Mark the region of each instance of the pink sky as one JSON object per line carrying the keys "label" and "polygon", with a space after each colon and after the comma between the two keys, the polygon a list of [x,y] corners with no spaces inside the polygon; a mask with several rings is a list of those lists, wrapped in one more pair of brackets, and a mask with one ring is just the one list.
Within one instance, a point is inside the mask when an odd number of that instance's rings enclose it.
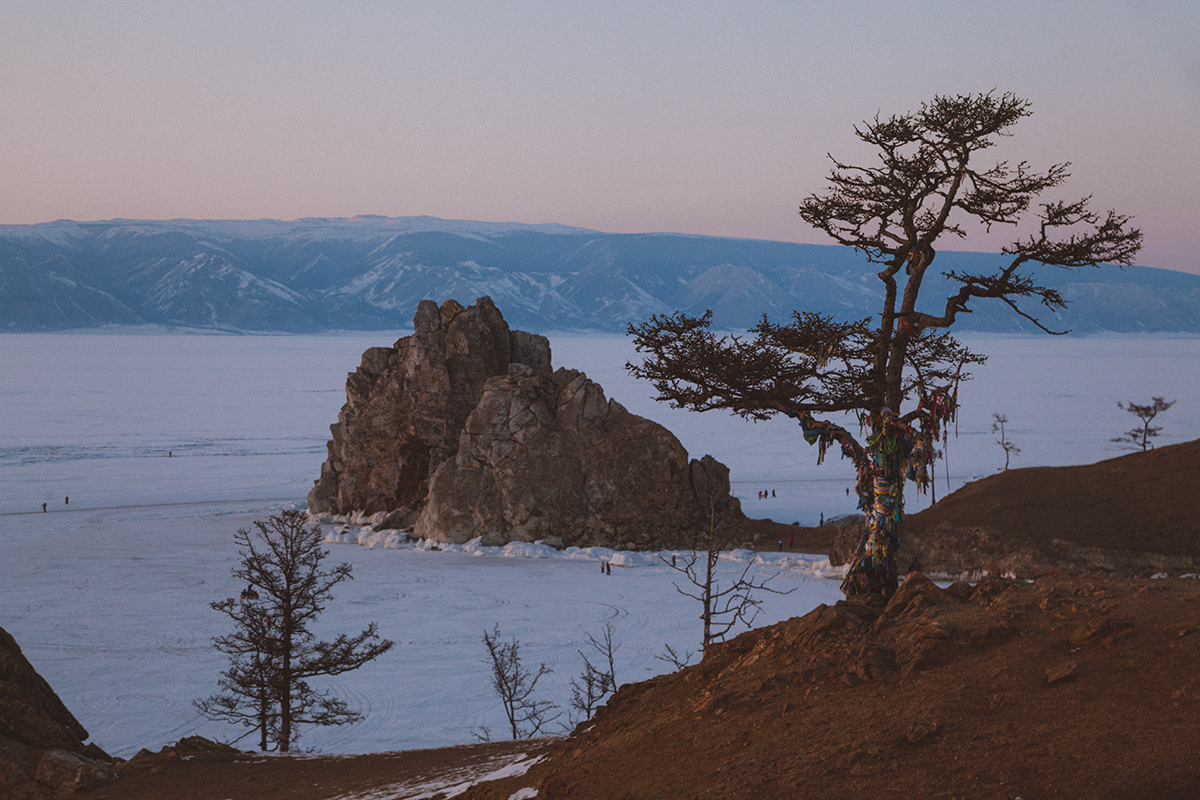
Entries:
{"label": "pink sky", "polygon": [[[998,154],[1038,166],[1070,160],[1074,176],[1058,199],[1093,194],[1096,207],[1134,215],[1147,236],[1139,264],[1200,272],[1200,4],[1193,0],[969,3],[957,2],[404,2],[6,3],[0,10],[0,223],[127,218],[282,218],[371,214],[567,224],[616,232],[665,231],[825,243],[794,214],[801,198],[824,187],[828,152],[852,160],[858,152],[851,127],[865,118],[912,110],[936,94],[1011,90],[1033,102],[1035,111]],[[954,249],[997,250],[1009,237],[974,237]]]}

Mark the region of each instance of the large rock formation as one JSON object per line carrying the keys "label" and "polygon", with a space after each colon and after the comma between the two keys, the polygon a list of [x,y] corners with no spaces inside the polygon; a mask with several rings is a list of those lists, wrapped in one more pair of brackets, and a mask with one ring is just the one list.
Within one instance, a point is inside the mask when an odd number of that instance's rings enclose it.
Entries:
{"label": "large rock formation", "polygon": [[520,363],[545,374],[550,373],[550,349],[546,338],[511,330],[489,298],[483,298],[467,309],[450,299],[439,309],[433,301],[421,300],[414,318],[414,335],[398,340],[392,348],[368,348],[357,371],[349,375],[346,386],[347,400],[331,430],[327,461],[308,499],[310,511],[346,514],[357,511],[367,514],[422,506],[428,493],[428,480],[435,467],[455,455],[464,423],[482,395],[484,385],[490,377],[507,374],[510,363]]}
{"label": "large rock formation", "polygon": [[488,297],[465,309],[450,299],[439,308],[431,301],[421,301],[414,319],[414,333],[389,348],[371,348],[347,382],[347,401],[332,429],[329,456],[309,497],[309,510],[341,514],[389,512],[388,526],[413,528],[420,537],[460,543],[481,535],[488,544],[559,537],[567,544],[659,545],[685,538],[706,527],[713,507],[733,526],[744,520],[736,500],[729,496],[728,469],[710,457],[691,461],[679,441],[661,425],[629,413],[577,370],[553,370],[546,338],[510,329]]}
{"label": "large rock formation", "polygon": [[43,798],[94,786],[114,778],[107,755],[93,744],[83,744],[89,734],[65,706],[47,682],[34,670],[11,635],[0,627],[0,798]]}

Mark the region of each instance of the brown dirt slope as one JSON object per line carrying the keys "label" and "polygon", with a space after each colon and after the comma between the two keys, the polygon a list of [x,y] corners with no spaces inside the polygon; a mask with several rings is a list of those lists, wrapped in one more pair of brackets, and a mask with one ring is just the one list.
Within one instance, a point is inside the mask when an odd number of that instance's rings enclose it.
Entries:
{"label": "brown dirt slope", "polygon": [[1200,440],[1120,456],[1091,465],[1013,469],[973,482],[907,520],[911,527],[926,530],[942,525],[986,527],[997,531],[1028,532],[1042,540],[1063,539],[1080,545],[1162,553],[1175,556],[1200,556]]}
{"label": "brown dirt slope", "polygon": [[[929,508],[905,519],[899,559],[902,570],[955,575],[984,573],[1030,577],[1048,569],[1063,568],[1084,572],[1146,576],[1162,570],[1175,574],[1200,571],[1200,440],[1122,456],[1090,465],[1012,469],[966,485]],[[861,521],[838,531],[830,549],[832,563],[844,563],[861,534]]]}
{"label": "brown dirt slope", "polygon": [[912,574],[886,608],[846,602],[744,635],[714,649],[702,664],[622,689],[595,718],[557,746],[552,756],[522,777],[479,786],[462,796],[474,800],[504,800],[524,787],[537,787],[539,800],[566,798],[636,798],[646,800],[885,797],[982,799],[1200,798],[1200,580],[1104,579],[1055,571],[1031,583],[990,577],[974,588],[962,582],[942,591],[920,574]]}
{"label": "brown dirt slope", "polygon": [[102,788],[81,794],[91,800],[264,800],[329,800],[334,797],[385,800],[438,797],[436,787],[450,787],[487,774],[516,760],[519,756],[532,755],[546,747],[551,740],[491,743],[402,752],[339,756],[271,755],[238,752],[222,746],[204,748],[186,747],[187,739],[172,747],[166,747],[156,754],[144,751],[132,759],[117,765],[118,780]]}

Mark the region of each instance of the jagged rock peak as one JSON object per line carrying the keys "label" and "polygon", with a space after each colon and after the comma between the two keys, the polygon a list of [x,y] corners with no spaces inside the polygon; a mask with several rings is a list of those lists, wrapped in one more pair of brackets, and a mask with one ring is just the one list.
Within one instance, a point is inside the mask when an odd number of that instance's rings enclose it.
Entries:
{"label": "jagged rock peak", "polygon": [[347,400],[331,430],[327,461],[308,499],[310,511],[339,513],[391,511],[423,505],[431,471],[457,451],[459,431],[477,403],[488,378],[507,373],[511,364],[520,363],[539,373],[550,374],[551,354],[547,338],[511,329],[488,296],[466,308],[452,299],[439,306],[429,299],[420,301],[414,318],[414,334],[400,339],[390,348],[368,348],[357,371],[347,378]]}
{"label": "jagged rock peak", "polygon": [[390,348],[370,348],[347,382],[347,401],[332,429],[328,458],[309,498],[310,511],[341,514],[389,512],[385,527],[414,529],[421,537],[457,543],[481,536],[488,545],[557,537],[568,545],[600,544],[624,547],[648,547],[686,540],[703,528],[715,505],[735,527],[745,520],[737,500],[730,496],[728,469],[710,457],[692,461],[675,436],[659,424],[630,413],[578,370],[551,370],[550,345],[544,337],[510,329],[491,300],[485,297],[466,309],[451,299],[439,306],[426,299],[417,306],[413,333]]}

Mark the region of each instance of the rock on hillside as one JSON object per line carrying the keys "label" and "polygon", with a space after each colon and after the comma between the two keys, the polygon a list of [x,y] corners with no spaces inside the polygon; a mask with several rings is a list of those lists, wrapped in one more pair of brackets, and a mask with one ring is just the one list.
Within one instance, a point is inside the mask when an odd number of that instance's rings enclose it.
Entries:
{"label": "rock on hillside", "polygon": [[98,785],[114,778],[110,765],[111,759],[94,744],[83,744],[89,734],[63,704],[51,687],[33,668],[12,636],[0,627],[0,798],[20,798],[30,800]]}
{"label": "rock on hillside", "polygon": [[[966,485],[933,506],[906,519],[899,559],[900,567],[953,575],[985,573],[1029,577],[1047,569],[1059,567],[1081,571],[1132,574],[1200,571],[1200,519],[1193,506],[1200,493],[1200,440],[1125,455],[1090,465],[1011,469]],[[862,528],[859,523],[842,531],[832,550],[831,561],[844,564]]]}
{"label": "rock on hillside", "polygon": [[340,412],[322,474],[308,497],[310,511],[343,514],[388,512],[385,527],[413,528],[423,538],[459,543],[481,536],[488,545],[560,537],[566,545],[606,544],[627,547],[651,547],[685,539],[704,527],[714,504],[736,527],[744,522],[737,499],[730,497],[728,469],[710,457],[692,461],[678,440],[662,426],[630,413],[578,370],[553,370],[547,339],[511,329],[488,297],[467,308],[450,299],[439,308],[431,301],[421,301],[414,322],[415,333],[398,341],[393,348],[368,349],[358,370],[347,380],[347,403]]}
{"label": "rock on hillside", "polygon": [[888,797],[919,798],[1192,798],[1200,796],[1200,669],[1200,580],[1111,579],[1056,571],[1028,583],[997,578],[940,589],[921,574],[912,573],[885,607],[846,600],[714,646],[700,665],[623,688],[525,776],[478,785],[461,796],[466,800],[503,800],[534,787],[538,798],[603,797],[645,800]]}

